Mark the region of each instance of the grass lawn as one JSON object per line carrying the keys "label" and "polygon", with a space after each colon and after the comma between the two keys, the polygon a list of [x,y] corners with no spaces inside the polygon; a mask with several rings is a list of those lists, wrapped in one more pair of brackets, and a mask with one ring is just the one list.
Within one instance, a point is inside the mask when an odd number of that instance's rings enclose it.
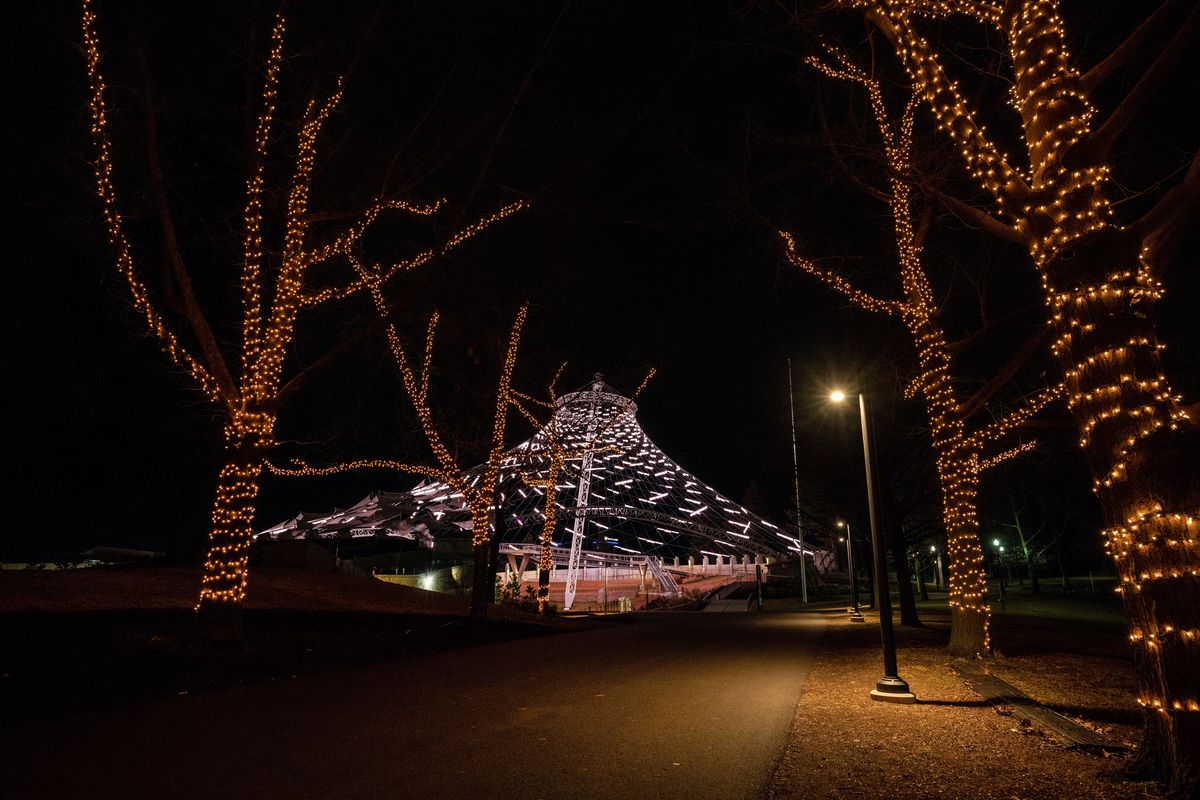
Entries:
{"label": "grass lawn", "polygon": [[242,639],[234,644],[210,645],[197,629],[193,605],[200,578],[199,569],[150,567],[59,571],[6,571],[0,574],[0,703],[5,710],[0,727],[36,717],[54,716],[241,683],[289,679],[297,675],[440,650],[579,629],[593,623],[581,620],[543,620],[499,607],[490,607],[488,619],[468,618],[466,599],[339,573],[273,569],[253,570],[242,620]]}

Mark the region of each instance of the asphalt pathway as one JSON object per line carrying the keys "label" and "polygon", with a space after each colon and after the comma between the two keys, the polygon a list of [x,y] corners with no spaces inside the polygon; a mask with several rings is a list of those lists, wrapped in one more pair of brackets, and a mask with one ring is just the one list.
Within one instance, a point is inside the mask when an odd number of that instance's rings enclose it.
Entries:
{"label": "asphalt pathway", "polygon": [[816,614],[681,614],[647,615],[597,630],[506,642],[281,681],[226,689],[8,729],[4,748],[6,797],[164,798],[519,798],[539,799],[759,798],[784,746],[794,709],[825,625]]}

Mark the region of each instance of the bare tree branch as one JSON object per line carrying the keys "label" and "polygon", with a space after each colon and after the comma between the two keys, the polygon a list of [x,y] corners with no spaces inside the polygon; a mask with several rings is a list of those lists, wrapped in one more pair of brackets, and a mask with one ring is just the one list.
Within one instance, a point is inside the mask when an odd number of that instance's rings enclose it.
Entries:
{"label": "bare tree branch", "polygon": [[1068,157],[1071,164],[1092,164],[1103,163],[1117,138],[1136,117],[1144,104],[1167,84],[1185,52],[1193,48],[1200,32],[1200,6],[1192,10],[1184,24],[1139,80],[1100,127],[1078,143]]}
{"label": "bare tree branch", "polygon": [[517,88],[485,156],[482,162],[476,178],[462,205],[464,212],[470,207],[484,179],[499,146],[533,76],[546,59],[553,48],[560,26],[565,18],[570,7],[570,2],[564,2],[541,48],[530,65]]}
{"label": "bare tree branch", "polygon": [[1047,326],[1043,328],[1035,335],[1029,338],[1021,349],[1011,358],[1007,364],[970,398],[960,406],[959,417],[965,420],[983,407],[991,397],[1011,379],[1025,363],[1042,349],[1052,334],[1052,329]]}
{"label": "bare tree branch", "polygon": [[949,211],[963,222],[998,238],[1027,246],[1027,240],[1017,229],[986,212],[924,182],[917,184],[923,193],[939,202]]}
{"label": "bare tree branch", "polygon": [[234,380],[204,312],[196,298],[188,269],[184,261],[167,195],[158,138],[155,97],[144,47],[139,45],[136,51],[142,80],[148,176],[153,202],[160,225],[166,258],[175,286],[174,296],[178,303],[178,308],[187,320],[195,336],[206,364],[221,388],[222,395],[233,398],[237,393]]}
{"label": "bare tree branch", "polygon": [[109,238],[116,252],[116,268],[126,281],[134,307],[142,316],[151,332],[158,338],[164,352],[173,363],[187,371],[211,400],[228,407],[234,403],[234,396],[224,394],[224,388],[200,360],[196,359],[180,341],[150,299],[147,288],[139,276],[131,246],[125,234],[113,180],[113,170],[105,98],[106,86],[99,69],[100,49],[95,27],[96,17],[88,1],[84,0],[82,27],[90,89],[90,107],[92,118],[92,132],[97,151],[94,168],[98,195],[101,201]]}
{"label": "bare tree branch", "polygon": [[994,319],[985,319],[983,323],[977,330],[958,340],[947,343],[946,348],[951,355],[956,355],[964,351],[977,340],[993,330],[997,326],[1007,321],[1040,308],[1044,308],[1044,302],[1034,301],[1012,310]]}
{"label": "bare tree branch", "polygon": [[1166,0],[1132,32],[1103,60],[1083,75],[1081,81],[1085,92],[1091,93],[1114,72],[1134,58],[1158,28],[1176,8],[1182,5],[1182,0]]}
{"label": "bare tree branch", "polygon": [[1144,258],[1149,269],[1161,273],[1162,268],[1172,260],[1184,236],[1190,234],[1200,208],[1200,150],[1197,150],[1182,181],[1170,190],[1140,219],[1133,226],[1143,240],[1145,247]]}

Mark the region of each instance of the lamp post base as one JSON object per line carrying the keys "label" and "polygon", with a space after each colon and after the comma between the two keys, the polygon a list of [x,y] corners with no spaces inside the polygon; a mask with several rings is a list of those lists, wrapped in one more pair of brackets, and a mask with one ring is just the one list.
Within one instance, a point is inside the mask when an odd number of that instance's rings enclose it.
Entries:
{"label": "lamp post base", "polygon": [[859,623],[865,622],[864,616],[856,609],[848,609],[848,617],[850,622]]}
{"label": "lamp post base", "polygon": [[898,677],[890,676],[884,676],[877,680],[876,688],[870,691],[871,699],[879,701],[906,704],[916,703],[916,698],[906,681]]}

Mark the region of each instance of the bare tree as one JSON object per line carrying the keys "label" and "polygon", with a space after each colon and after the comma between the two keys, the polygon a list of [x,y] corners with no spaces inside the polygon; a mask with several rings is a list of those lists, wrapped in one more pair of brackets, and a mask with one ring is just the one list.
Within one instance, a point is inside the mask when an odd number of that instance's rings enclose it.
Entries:
{"label": "bare tree", "polygon": [[474,559],[471,610],[472,616],[482,616],[493,590],[490,566],[490,548],[494,515],[499,505],[497,489],[501,466],[505,456],[508,409],[512,402],[511,378],[516,362],[518,346],[528,307],[521,306],[512,325],[497,385],[491,437],[481,478],[471,476],[472,469],[459,463],[447,446],[440,430],[434,419],[428,396],[433,344],[438,317],[436,312],[431,318],[427,333],[423,358],[419,373],[414,373],[393,324],[388,326],[389,343],[401,374],[406,392],[419,418],[424,435],[437,463],[435,475],[461,495],[471,514]]}
{"label": "bare tree", "polygon": [[[512,325],[497,384],[490,440],[481,475],[473,466],[463,466],[451,451],[441,429],[435,420],[429,397],[433,347],[439,316],[435,311],[428,323],[422,360],[418,371],[414,371],[393,323],[386,324],[388,342],[407,395],[417,414],[426,441],[434,456],[435,466],[401,462],[388,459],[362,459],[324,467],[312,467],[300,459],[294,459],[290,466],[266,465],[273,474],[288,476],[320,476],[367,469],[380,469],[423,475],[443,482],[462,498],[470,514],[472,523],[473,569],[471,609],[472,616],[483,616],[492,590],[490,547],[499,506],[498,485],[502,462],[506,459],[505,447],[508,410],[514,399],[511,381],[528,306],[521,306]],[[367,274],[366,279],[378,301],[381,316],[386,316],[387,310],[379,293],[378,276]]]}
{"label": "bare tree", "polygon": [[[951,347],[939,322],[939,310],[922,260],[923,242],[932,219],[928,208],[919,225],[914,225],[911,156],[915,98],[911,99],[897,124],[889,117],[879,83],[839,51],[829,49],[830,64],[814,58],[808,62],[825,75],[865,86],[884,148],[889,174],[889,192],[882,195],[890,205],[898,254],[896,265],[904,296],[899,299],[882,299],[861,291],[840,275],[823,269],[797,253],[795,240],[788,232],[781,232],[790,262],[837,291],[863,310],[901,318],[918,356],[919,373],[905,393],[910,396],[922,395],[931,431],[941,489],[949,559],[950,652],[961,655],[982,655],[990,652],[989,607],[987,600],[987,578],[979,532],[977,496],[980,477],[988,468],[1030,449],[1034,444],[1028,441],[992,455],[986,451],[1063,393],[1058,386],[1037,393],[1023,405],[981,429],[969,430],[968,422],[1029,357],[1030,348],[1021,351],[971,398],[960,397],[953,380]],[[905,552],[900,544],[898,566]]]}
{"label": "bare tree", "polygon": [[[1189,794],[1200,784],[1200,473],[1200,429],[1163,371],[1153,309],[1163,294],[1160,278],[1176,254],[1200,207],[1200,153],[1194,154],[1181,179],[1138,219],[1123,219],[1114,202],[1111,150],[1151,97],[1164,89],[1200,33],[1200,7],[1167,0],[1106,58],[1084,73],[1077,69],[1067,39],[1067,27],[1054,0],[843,0],[842,4],[862,11],[892,44],[920,98],[960,153],[970,176],[995,202],[991,212],[948,197],[947,205],[985,231],[1025,246],[1041,278],[1054,338],[1051,348],[1066,375],[1068,400],[1106,522],[1104,537],[1119,574],[1146,714],[1145,735],[1134,770],[1163,777],[1174,792]],[[944,66],[948,42],[936,46],[918,29],[924,18],[963,16],[1002,41],[1011,101],[1020,119],[1006,134],[1021,143],[1026,165],[1009,160],[981,120],[983,111],[965,97]],[[1096,89],[1144,50],[1156,31],[1181,18],[1172,36],[1124,97],[1105,116],[1091,102]]]}
{"label": "bare tree", "polygon": [[1009,496],[1009,506],[1012,522],[995,521],[999,526],[1011,530],[1016,537],[1020,553],[1020,559],[1028,573],[1033,594],[1041,594],[1041,588],[1037,566],[1047,561],[1046,552],[1057,545],[1065,529],[1065,525],[1054,526],[1048,516],[1043,515],[1032,530],[1023,523],[1021,514],[1025,509],[1025,502],[1018,504],[1015,494]]}
{"label": "bare tree", "polygon": [[[368,228],[387,211],[428,217],[438,211],[443,202],[420,204],[398,199],[379,199],[355,215],[353,224],[321,243],[312,241],[313,213],[308,206],[321,132],[343,95],[343,80],[327,99],[310,101],[300,120],[296,153],[290,162],[291,176],[281,216],[284,224],[278,260],[269,259],[263,231],[267,200],[266,171],[284,50],[285,18],[277,14],[268,52],[259,113],[253,136],[252,165],[247,179],[240,289],[241,346],[223,344],[197,298],[182,242],[177,235],[157,147],[156,115],[149,107],[145,118],[150,194],[161,231],[168,276],[167,306],[175,313],[166,315],[151,294],[127,234],[116,191],[100,45],[91,0],[82,0],[82,29],[90,87],[91,130],[97,150],[95,169],[96,185],[116,263],[135,307],[173,365],[183,370],[225,418],[225,466],[219,471],[198,610],[238,609],[246,592],[248,553],[261,474],[276,446],[275,429],[280,410],[311,377],[350,350],[357,339],[344,337],[308,366],[291,372],[285,369],[303,313],[362,293],[369,285],[362,277],[316,291],[309,284],[309,272],[316,266],[354,254]],[[440,245],[403,260],[377,267],[376,289],[402,271],[413,269],[460,245],[475,234],[522,207],[519,201],[465,228]],[[180,322],[190,333],[190,343],[175,331]]]}

